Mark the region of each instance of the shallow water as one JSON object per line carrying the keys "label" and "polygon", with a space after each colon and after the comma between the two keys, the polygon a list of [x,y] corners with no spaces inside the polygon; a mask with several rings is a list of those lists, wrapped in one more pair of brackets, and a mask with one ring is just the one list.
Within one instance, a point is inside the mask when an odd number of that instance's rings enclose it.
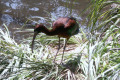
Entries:
{"label": "shallow water", "polygon": [[[76,18],[77,18],[77,19],[80,25],[81,23],[81,22],[84,18],[86,16],[80,16],[80,15],[82,11],[82,10],[86,8],[88,3],[88,0],[1,0],[0,3],[0,29],[1,27],[4,31],[3,23],[7,25],[7,26],[10,31],[11,37],[15,39],[18,43],[22,41],[23,39],[32,36],[28,33],[26,33],[20,32],[22,33],[17,33],[15,32],[20,30],[16,28],[21,28],[25,23],[27,19],[28,18],[32,18],[32,20],[34,20],[39,23],[43,23],[45,25],[49,27],[56,18],[66,16],[72,16]],[[32,22],[27,23],[27,25],[34,25],[35,23],[31,21]],[[83,25],[82,27],[84,27]],[[29,26],[28,28],[30,28]]]}

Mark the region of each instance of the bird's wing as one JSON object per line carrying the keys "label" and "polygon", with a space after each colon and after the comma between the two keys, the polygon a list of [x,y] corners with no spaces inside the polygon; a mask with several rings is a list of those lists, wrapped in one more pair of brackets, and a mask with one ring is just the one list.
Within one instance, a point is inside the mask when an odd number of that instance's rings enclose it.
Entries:
{"label": "bird's wing", "polygon": [[74,35],[79,32],[79,27],[78,23],[74,20],[70,20],[65,24],[64,28],[65,26],[65,29],[67,29],[68,34],[73,35]]}
{"label": "bird's wing", "polygon": [[74,25],[76,24],[76,21],[75,20],[68,19],[70,20],[66,22],[68,23],[64,24],[65,26],[63,27],[67,28],[71,28],[75,26]]}

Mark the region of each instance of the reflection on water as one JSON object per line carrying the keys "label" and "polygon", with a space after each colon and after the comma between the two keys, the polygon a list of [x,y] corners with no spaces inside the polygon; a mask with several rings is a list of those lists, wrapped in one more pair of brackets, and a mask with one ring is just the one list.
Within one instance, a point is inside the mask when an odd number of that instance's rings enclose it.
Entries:
{"label": "reflection on water", "polygon": [[[86,0],[1,0],[0,5],[0,28],[3,28],[3,23],[5,23],[8,27],[11,33],[11,37],[13,37],[13,35],[14,35],[14,39],[18,42],[23,39],[23,38],[28,37],[29,34],[25,34],[21,33],[14,34],[15,30],[16,31],[19,31],[13,28],[19,28],[23,26],[28,17],[29,18],[35,18],[32,20],[38,21],[36,22],[42,23],[48,26],[50,26],[51,23],[47,23],[53,21],[56,19],[56,18],[66,16],[72,16],[76,18],[79,22],[85,17],[81,16],[83,17],[80,16],[81,11],[85,8],[88,3],[88,1]],[[32,26],[32,23],[28,23],[31,24]]]}
{"label": "reflection on water", "polygon": [[10,15],[6,14],[3,14],[1,18],[1,20],[2,20],[4,24],[5,22],[8,26],[12,21],[13,23],[13,19]]}

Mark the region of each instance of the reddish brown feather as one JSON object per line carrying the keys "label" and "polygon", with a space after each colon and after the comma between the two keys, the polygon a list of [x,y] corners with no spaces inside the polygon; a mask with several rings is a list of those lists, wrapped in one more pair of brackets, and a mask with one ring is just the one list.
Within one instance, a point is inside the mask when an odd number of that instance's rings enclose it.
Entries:
{"label": "reddish brown feather", "polygon": [[[61,17],[63,18],[58,18],[57,20],[53,22],[52,29],[51,30],[47,29],[44,25],[40,24],[36,25],[34,30],[34,34],[32,44],[32,53],[33,51],[34,40],[38,33],[41,32],[42,32],[50,36],[57,35],[58,35],[59,39],[59,44],[60,42],[60,37],[63,37],[67,39],[64,47],[62,58],[63,59],[64,52],[66,45],[67,42],[69,38],[73,35],[77,34],[79,31],[79,27],[75,19],[76,18],[70,17]],[[57,53],[55,54],[57,55],[58,52],[60,48],[59,46]],[[55,55],[55,59],[56,57]],[[62,63],[62,60],[61,61]]]}

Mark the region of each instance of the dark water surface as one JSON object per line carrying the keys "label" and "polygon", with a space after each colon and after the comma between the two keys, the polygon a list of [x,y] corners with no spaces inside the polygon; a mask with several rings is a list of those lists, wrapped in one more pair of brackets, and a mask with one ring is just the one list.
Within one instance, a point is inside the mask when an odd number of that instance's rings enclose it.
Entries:
{"label": "dark water surface", "polygon": [[[30,33],[15,33],[15,32],[20,30],[15,28],[21,28],[25,23],[27,19],[28,18],[32,18],[32,20],[34,20],[40,23],[42,23],[47,26],[50,26],[53,20],[54,21],[56,18],[61,17],[68,16],[72,16],[76,18],[77,18],[78,22],[81,24],[80,22],[84,19],[85,16],[80,16],[81,13],[83,9],[87,6],[88,2],[88,0],[0,0],[0,29],[1,27],[4,31],[3,23],[4,25],[5,23],[10,31],[11,37],[15,37],[14,38],[18,43],[22,41],[21,40],[30,36],[32,36],[28,34]],[[35,24],[32,22],[28,24],[32,25]],[[84,27],[83,25],[82,27]]]}

